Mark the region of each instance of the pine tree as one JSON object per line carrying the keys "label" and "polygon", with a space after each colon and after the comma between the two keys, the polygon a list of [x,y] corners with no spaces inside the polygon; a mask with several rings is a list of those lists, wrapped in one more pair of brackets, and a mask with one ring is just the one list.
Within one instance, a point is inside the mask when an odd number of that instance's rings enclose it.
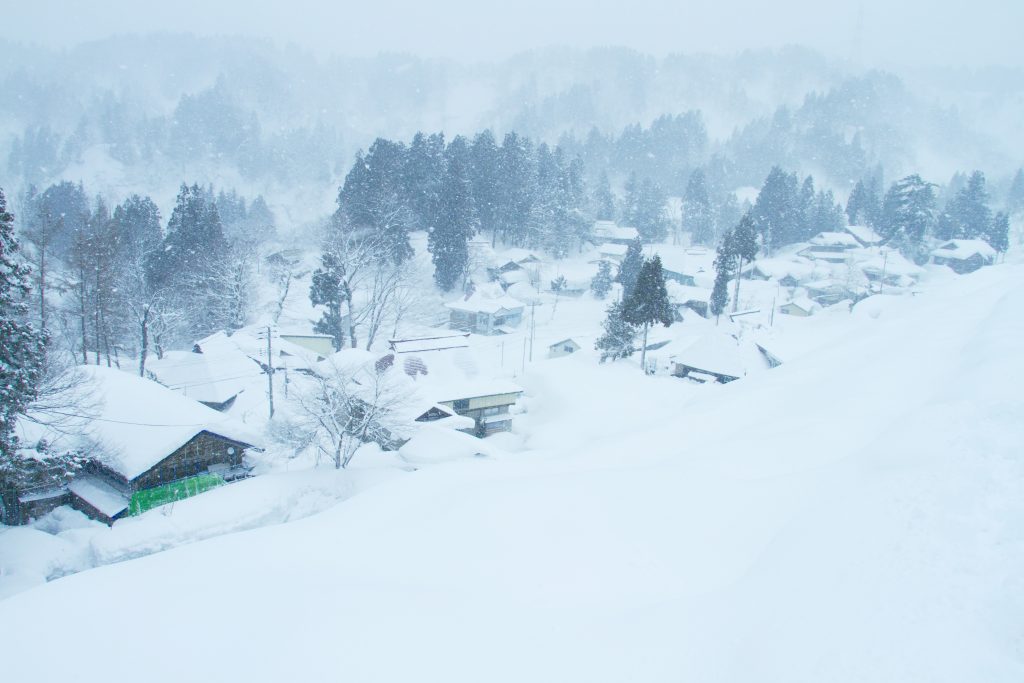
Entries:
{"label": "pine tree", "polygon": [[939,217],[936,228],[936,236],[942,239],[952,239],[957,238],[972,239],[984,236],[990,229],[992,217],[988,204],[989,199],[985,184],[984,174],[979,171],[974,171],[964,185],[947,204],[945,209]]}
{"label": "pine tree", "polygon": [[1009,190],[1006,203],[1007,213],[1012,216],[1020,213],[1024,213],[1024,168],[1018,170],[1014,177]]}
{"label": "pine tree", "polygon": [[883,205],[883,217],[879,226],[880,234],[900,250],[903,255],[917,262],[923,262],[926,258],[924,239],[934,222],[934,208],[935,202],[934,185],[924,182],[919,175],[912,175],[898,181],[892,185],[886,195]]}
{"label": "pine tree", "polygon": [[339,351],[344,347],[347,331],[341,307],[349,301],[349,295],[344,286],[346,270],[344,261],[326,249],[321,258],[321,266],[313,272],[310,292],[310,301],[315,306],[322,306],[326,309],[314,326],[314,332],[330,336],[335,350]]}
{"label": "pine tree", "polygon": [[606,298],[612,287],[613,280],[610,263],[602,260],[598,265],[598,271],[591,281],[591,290],[596,298],[602,300]]}
{"label": "pine tree", "polygon": [[471,149],[472,169],[471,177],[474,201],[479,219],[481,232],[492,235],[493,241],[497,227],[497,214],[499,202],[499,185],[501,181],[499,174],[499,150],[492,132],[488,129],[475,136]]}
{"label": "pine tree", "polygon": [[601,352],[600,362],[629,357],[636,351],[635,347],[636,329],[622,318],[623,305],[621,301],[615,301],[606,309],[607,315],[603,324],[604,332],[595,344],[595,349]]}
{"label": "pine tree", "polygon": [[353,231],[374,234],[389,257],[397,264],[412,258],[413,252],[409,239],[409,233],[415,221],[404,190],[406,151],[404,145],[379,138],[370,147],[365,155],[359,154],[352,168],[346,177],[337,199],[338,209],[335,214],[335,224],[348,225]]}
{"label": "pine tree", "polygon": [[1009,218],[1006,213],[1000,212],[995,215],[991,221],[989,229],[983,237],[997,252],[1004,253],[1008,250],[1009,242]]}
{"label": "pine tree", "polygon": [[611,187],[607,171],[602,171],[597,184],[594,190],[593,203],[593,209],[595,216],[598,220],[615,220],[615,197]]}
{"label": "pine tree", "polygon": [[402,170],[404,192],[418,228],[429,232],[437,226],[440,220],[442,184],[445,176],[446,154],[445,140],[443,134],[433,134],[428,137],[418,132],[410,144]]}
{"label": "pine tree", "polygon": [[818,233],[826,230],[826,228],[817,224],[817,197],[812,176],[808,175],[801,186],[797,198],[797,213],[796,222],[791,229],[790,238],[794,242],[806,241]]}
{"label": "pine tree", "polygon": [[[510,133],[505,136],[499,155],[498,162],[500,182],[498,188],[498,197],[495,221],[503,242],[516,246],[525,245],[527,237],[527,226],[536,192],[536,161],[532,143],[514,133]],[[492,247],[497,238],[492,237]]]}
{"label": "pine tree", "polygon": [[775,248],[798,241],[800,214],[796,174],[787,174],[777,166],[772,168],[764,183],[752,209],[752,215],[756,230],[769,254]]}
{"label": "pine tree", "polygon": [[477,228],[477,216],[473,201],[472,188],[469,178],[470,164],[469,147],[460,135],[452,141],[446,152],[446,166],[439,196],[436,225],[429,231],[428,246],[435,268],[434,280],[443,291],[449,291],[458,284],[466,271],[469,258],[468,243]]}
{"label": "pine tree", "polygon": [[619,267],[615,280],[623,286],[623,299],[628,298],[632,292],[644,262],[642,243],[639,237],[631,242],[627,248],[627,251]]}
{"label": "pine tree", "polygon": [[705,176],[702,170],[698,169],[691,174],[682,203],[682,227],[691,233],[691,242],[695,244],[710,245],[714,242],[716,230],[714,213],[712,209],[708,193]]}
{"label": "pine tree", "polygon": [[662,264],[659,256],[655,256],[644,262],[631,294],[623,300],[622,313],[623,320],[631,325],[643,327],[643,340],[641,366],[646,373],[646,350],[648,333],[650,325],[661,322],[665,327],[671,326],[673,319],[671,305],[668,298]]}
{"label": "pine tree", "polygon": [[850,225],[864,225],[867,223],[865,210],[867,198],[867,190],[864,184],[863,180],[858,180],[853,189],[848,199],[845,211]]}
{"label": "pine tree", "polygon": [[257,244],[261,244],[276,237],[276,218],[262,195],[258,195],[251,204],[245,216],[246,233],[248,238]]}
{"label": "pine tree", "polygon": [[709,303],[710,313],[718,318],[725,310],[728,304],[728,284],[731,278],[731,273],[724,261],[716,258],[716,263],[717,271]]}
{"label": "pine tree", "polygon": [[668,231],[668,220],[666,214],[666,207],[667,197],[660,185],[647,178],[638,183],[633,176],[627,186],[626,208],[624,212],[624,217],[627,223],[635,227],[643,241],[649,243],[665,241]]}
{"label": "pine tree", "polygon": [[36,388],[41,375],[45,340],[44,336],[25,320],[27,305],[23,302],[29,293],[28,272],[16,259],[20,246],[13,231],[14,216],[7,211],[6,197],[0,188],[0,341],[0,435],[0,479],[11,479],[18,465],[17,438],[14,432],[16,420],[25,410],[36,395]]}
{"label": "pine tree", "polygon": [[736,282],[733,300],[733,311],[736,312],[739,302],[740,285],[742,278],[742,270],[745,262],[751,262],[756,257],[758,250],[757,235],[753,219],[748,212],[740,221],[732,233],[731,238],[726,240],[729,244],[727,248],[737,261],[736,270]]}

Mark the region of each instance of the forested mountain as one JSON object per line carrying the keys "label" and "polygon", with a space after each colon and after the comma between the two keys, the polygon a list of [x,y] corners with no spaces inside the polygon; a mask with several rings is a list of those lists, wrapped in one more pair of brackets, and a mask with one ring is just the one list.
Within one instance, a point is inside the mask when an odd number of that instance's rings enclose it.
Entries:
{"label": "forested mountain", "polygon": [[280,198],[275,206],[290,223],[325,213],[356,152],[380,136],[409,141],[418,130],[443,131],[449,138],[490,128],[499,139],[508,131],[562,147],[570,156],[582,156],[592,182],[605,170],[618,190],[633,172],[657,182],[672,196],[681,196],[693,169],[705,165],[709,184],[726,189],[759,185],[773,164],[813,174],[843,197],[867,171],[881,164],[890,178],[918,171],[943,179],[959,168],[987,168],[994,182],[1007,185],[1021,155],[1019,136],[1000,135],[1020,110],[1024,76],[1016,70],[952,73],[944,80],[936,70],[904,76],[858,70],[802,48],[746,52],[736,56],[675,55],[658,59],[623,48],[534,50],[503,61],[471,65],[392,54],[369,58],[318,58],[296,47],[281,49],[266,41],[163,35],[113,38],[58,52],[0,42],[0,171],[12,193],[28,185],[89,178],[92,188],[120,200],[137,191],[149,193],[168,212],[182,176]]}

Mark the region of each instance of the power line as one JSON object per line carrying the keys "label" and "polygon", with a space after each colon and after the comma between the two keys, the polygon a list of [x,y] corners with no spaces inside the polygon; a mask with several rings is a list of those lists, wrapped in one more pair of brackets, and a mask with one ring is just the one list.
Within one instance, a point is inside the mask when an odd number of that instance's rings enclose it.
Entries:
{"label": "power line", "polygon": [[204,427],[214,425],[226,421],[227,418],[214,422],[209,422],[186,424],[171,424],[145,423],[119,420],[88,415],[82,415],[53,410],[42,410],[37,412],[56,414],[66,417],[75,418],[92,421],[97,421],[134,426],[157,427]]}

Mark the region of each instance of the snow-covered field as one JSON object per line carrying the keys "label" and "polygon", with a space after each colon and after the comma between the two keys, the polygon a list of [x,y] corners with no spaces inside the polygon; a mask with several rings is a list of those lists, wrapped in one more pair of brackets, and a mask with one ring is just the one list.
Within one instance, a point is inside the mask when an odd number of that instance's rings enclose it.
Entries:
{"label": "snow-covered field", "polygon": [[[16,528],[0,532],[0,555],[38,543],[36,577],[122,560],[42,584],[0,602],[0,640],[5,680],[163,680],[536,681],[1024,681],[1024,462],[1020,457],[1024,265],[999,265],[965,277],[936,277],[916,296],[872,297],[848,313],[777,322],[787,333],[803,328],[801,347],[780,367],[725,385],[701,386],[663,375],[643,376],[635,361],[598,365],[586,339],[580,354],[510,367],[525,390],[512,434],[492,438],[493,452],[409,471],[367,456],[353,473],[319,469],[252,479],[105,529],[68,529],[61,534],[92,534],[88,544],[43,534],[94,554],[85,558]],[[538,315],[538,338],[596,332],[597,301],[564,301]]]}

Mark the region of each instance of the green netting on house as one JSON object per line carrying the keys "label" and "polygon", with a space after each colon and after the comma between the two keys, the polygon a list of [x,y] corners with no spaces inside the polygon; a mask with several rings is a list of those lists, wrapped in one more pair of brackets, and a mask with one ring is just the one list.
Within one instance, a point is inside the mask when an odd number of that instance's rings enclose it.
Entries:
{"label": "green netting on house", "polygon": [[136,492],[131,496],[129,515],[137,515],[156,507],[197,495],[227,483],[219,474],[201,474],[152,488]]}

